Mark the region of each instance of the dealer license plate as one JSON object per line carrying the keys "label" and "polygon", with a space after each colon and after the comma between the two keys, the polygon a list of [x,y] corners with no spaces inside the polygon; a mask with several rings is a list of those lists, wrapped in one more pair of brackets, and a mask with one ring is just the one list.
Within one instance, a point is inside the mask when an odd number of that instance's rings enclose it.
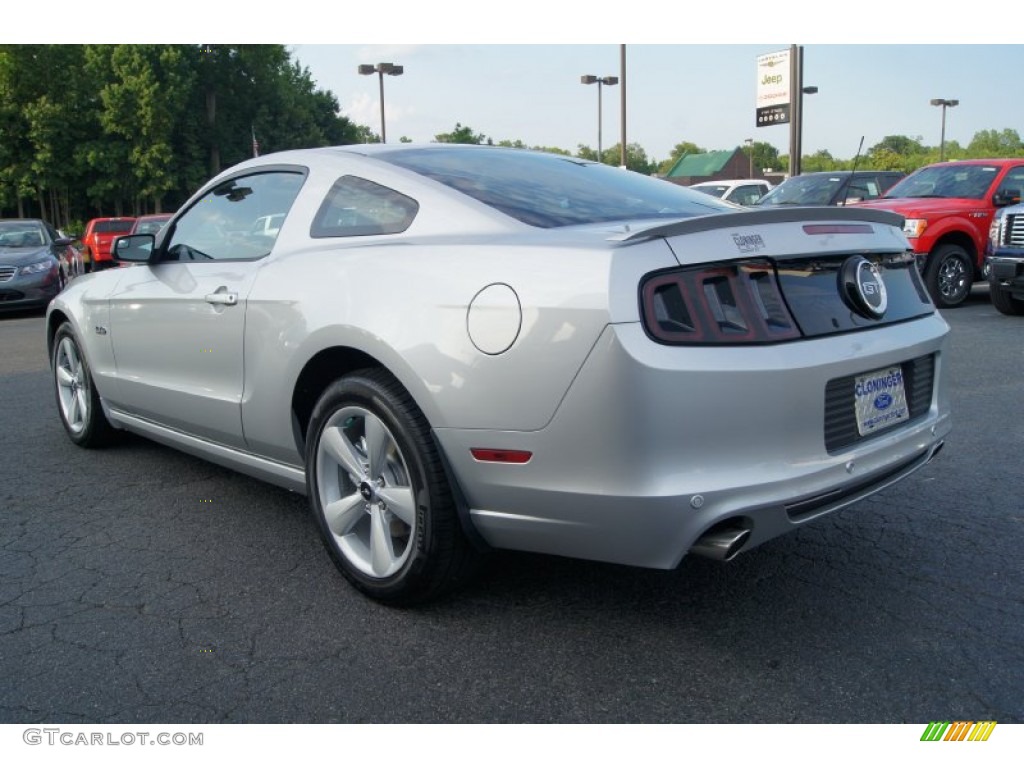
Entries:
{"label": "dealer license plate", "polygon": [[909,416],[909,409],[906,399],[902,369],[900,365],[864,374],[855,378],[855,409],[859,434],[865,436],[907,420]]}

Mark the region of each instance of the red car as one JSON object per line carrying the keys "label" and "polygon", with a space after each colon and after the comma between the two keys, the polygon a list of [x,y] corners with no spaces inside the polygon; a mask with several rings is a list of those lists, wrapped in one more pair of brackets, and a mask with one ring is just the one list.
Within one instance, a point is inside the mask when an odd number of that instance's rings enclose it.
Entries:
{"label": "red car", "polygon": [[857,203],[857,207],[884,209],[904,216],[904,232],[917,259],[927,287],[936,306],[943,309],[959,306],[967,300],[974,282],[985,278],[984,259],[991,220],[998,209],[1019,202],[1024,191],[1024,159],[1020,158],[951,161],[929,165],[919,169],[888,190],[883,198]]}
{"label": "red car", "polygon": [[83,259],[86,271],[97,270],[109,267],[113,265],[111,253],[112,242],[116,237],[127,234],[131,231],[136,219],[132,217],[114,217],[112,218],[96,218],[89,221],[82,237],[83,251]]}

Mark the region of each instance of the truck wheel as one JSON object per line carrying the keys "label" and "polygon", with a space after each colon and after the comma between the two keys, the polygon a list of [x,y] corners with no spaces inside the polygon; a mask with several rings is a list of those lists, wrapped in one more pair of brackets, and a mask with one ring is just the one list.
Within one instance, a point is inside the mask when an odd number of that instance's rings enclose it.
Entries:
{"label": "truck wheel", "polygon": [[998,283],[990,278],[989,282],[990,290],[990,296],[993,306],[1000,312],[1006,315],[1024,315],[1024,301],[1014,298],[1009,290],[998,285]]}
{"label": "truck wheel", "polygon": [[958,307],[968,298],[973,281],[973,267],[966,251],[958,245],[948,244],[936,249],[930,257],[924,275],[927,288],[936,306],[941,309]]}

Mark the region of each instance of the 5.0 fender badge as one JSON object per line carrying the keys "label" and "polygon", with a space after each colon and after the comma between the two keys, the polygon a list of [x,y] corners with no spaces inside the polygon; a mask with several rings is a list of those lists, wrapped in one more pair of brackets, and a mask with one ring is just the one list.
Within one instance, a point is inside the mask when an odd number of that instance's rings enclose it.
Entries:
{"label": "5.0 fender badge", "polygon": [[887,308],[887,291],[878,268],[872,263],[862,256],[852,256],[843,263],[840,273],[840,292],[846,304],[856,312],[870,319],[881,319]]}

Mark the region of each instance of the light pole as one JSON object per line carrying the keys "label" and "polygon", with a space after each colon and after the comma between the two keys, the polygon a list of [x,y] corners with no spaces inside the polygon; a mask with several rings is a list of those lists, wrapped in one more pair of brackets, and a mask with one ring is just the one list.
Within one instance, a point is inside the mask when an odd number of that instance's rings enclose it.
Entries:
{"label": "light pole", "polygon": [[802,148],[803,110],[803,96],[818,93],[818,86],[803,86],[803,46],[792,45],[790,51],[790,76],[795,95],[792,99],[792,106],[790,120],[790,152],[789,173],[790,177],[800,175],[801,171]]}
{"label": "light pole", "polygon": [[747,138],[744,140],[747,145],[748,149],[749,169],[748,174],[748,178],[753,179],[753,145],[754,141],[753,138]]}
{"label": "light pole", "polygon": [[386,74],[392,76],[398,76],[404,74],[404,67],[400,65],[396,65],[392,63],[380,63],[376,65],[358,65],[358,73],[362,75],[371,75],[375,73],[379,74],[380,101],[381,121],[381,142],[386,143],[385,113],[384,98],[383,76]]}
{"label": "light pole", "polygon": [[603,162],[602,151],[602,98],[601,89],[603,85],[616,85],[619,81],[619,77],[609,76],[601,78],[591,75],[585,75],[581,77],[581,83],[587,85],[596,83],[598,86],[598,140],[597,153],[599,162]]}
{"label": "light pole", "polygon": [[944,145],[945,137],[946,111],[947,107],[955,107],[959,104],[959,100],[953,99],[947,99],[935,98],[930,100],[931,106],[938,106],[942,107],[941,126],[940,151],[940,162],[944,161]]}

